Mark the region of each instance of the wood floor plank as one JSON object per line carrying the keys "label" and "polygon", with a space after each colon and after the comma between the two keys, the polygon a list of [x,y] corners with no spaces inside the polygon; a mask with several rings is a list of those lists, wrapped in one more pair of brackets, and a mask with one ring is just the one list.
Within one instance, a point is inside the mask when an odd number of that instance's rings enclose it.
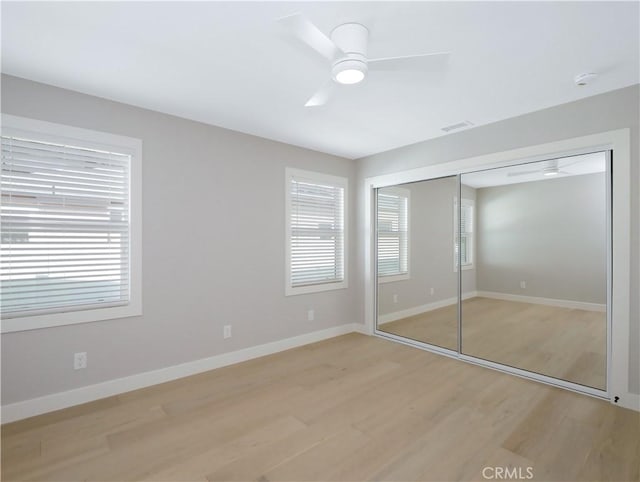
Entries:
{"label": "wood floor plank", "polygon": [[[597,433],[594,428],[576,421],[565,415],[554,428],[549,443],[544,446],[536,458],[538,469],[546,479],[565,480],[576,480],[579,473],[589,454]],[[568,464],[566,460],[570,460],[574,463]]]}
{"label": "wood floor plank", "polygon": [[492,435],[487,429],[487,425],[480,414],[466,407],[461,407],[436,421],[432,429],[418,436],[412,444],[392,461],[386,467],[373,477],[374,480],[459,480],[464,472],[468,470],[467,466],[472,463],[475,458],[479,457],[479,451],[487,449],[487,443],[491,441]]}
{"label": "wood floor plank", "polygon": [[330,421],[329,423],[316,424],[310,425],[305,429],[260,448],[234,461],[207,475],[207,480],[219,482],[234,481],[238,482],[256,480],[273,468],[321,443],[325,440],[334,437],[344,429],[343,424]]}
{"label": "wood floor plank", "polygon": [[305,429],[306,425],[292,416],[284,416],[262,426],[226,443],[219,445],[203,453],[193,456],[189,456],[183,460],[177,462],[162,470],[150,473],[144,480],[155,481],[198,481],[205,480],[204,474],[209,474],[220,468],[248,455],[264,446],[285,438],[292,434]]}
{"label": "wood floor plank", "polygon": [[368,437],[361,432],[351,427],[350,426],[304,451],[273,467],[259,477],[259,481],[322,481],[326,480],[327,467],[333,467],[350,457],[353,451],[367,444]]}

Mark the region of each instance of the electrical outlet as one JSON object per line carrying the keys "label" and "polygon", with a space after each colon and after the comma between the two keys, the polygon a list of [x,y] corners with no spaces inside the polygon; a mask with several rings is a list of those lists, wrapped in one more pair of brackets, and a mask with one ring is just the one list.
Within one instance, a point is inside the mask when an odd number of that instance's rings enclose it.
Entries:
{"label": "electrical outlet", "polygon": [[432,286],[432,288],[430,288],[430,295],[431,295],[433,296],[435,292],[435,290]]}
{"label": "electrical outlet", "polygon": [[397,294],[393,294],[393,303],[397,303],[398,301],[398,296]]}
{"label": "electrical outlet", "polygon": [[223,338],[226,339],[231,338],[232,336],[232,329],[231,325],[224,325],[223,330]]}
{"label": "electrical outlet", "polygon": [[524,281],[520,281],[520,288],[525,289],[526,289],[526,282]]}
{"label": "electrical outlet", "polygon": [[313,309],[309,309],[307,315],[308,322],[309,321],[314,321],[315,318],[315,314]]}
{"label": "electrical outlet", "polygon": [[74,368],[75,370],[84,369],[87,367],[87,352],[79,352],[74,354]]}

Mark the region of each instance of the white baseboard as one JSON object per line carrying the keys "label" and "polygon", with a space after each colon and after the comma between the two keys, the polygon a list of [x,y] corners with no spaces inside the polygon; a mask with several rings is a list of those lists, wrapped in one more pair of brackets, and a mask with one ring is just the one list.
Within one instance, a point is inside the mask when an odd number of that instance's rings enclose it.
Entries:
{"label": "white baseboard", "polygon": [[620,398],[617,403],[611,402],[615,404],[622,407],[640,412],[640,394],[635,394],[627,392],[620,395]]}
{"label": "white baseboard", "polygon": [[606,305],[602,304],[568,300],[556,299],[518,295],[494,292],[482,291],[478,291],[475,296],[494,299],[527,303],[536,304],[575,309],[590,311],[606,312]]}
{"label": "white baseboard", "polygon": [[367,327],[365,324],[359,323],[352,323],[351,325],[353,329],[353,333],[354,332],[367,335],[371,335],[372,333]]}
{"label": "white baseboard", "polygon": [[[380,325],[408,317],[417,315],[431,311],[448,306],[455,305],[457,302],[457,297],[453,297],[426,304],[417,306],[383,315],[379,315],[378,320],[378,324]],[[470,292],[463,295],[463,299],[473,298],[477,296],[477,292]]]}
{"label": "white baseboard", "polygon": [[290,349],[353,332],[368,334],[364,325],[357,323],[351,323],[239,350],[160,369],[133,375],[54,394],[9,404],[2,406],[1,419],[3,423],[11,422],[53,411],[85,403],[196,374]]}

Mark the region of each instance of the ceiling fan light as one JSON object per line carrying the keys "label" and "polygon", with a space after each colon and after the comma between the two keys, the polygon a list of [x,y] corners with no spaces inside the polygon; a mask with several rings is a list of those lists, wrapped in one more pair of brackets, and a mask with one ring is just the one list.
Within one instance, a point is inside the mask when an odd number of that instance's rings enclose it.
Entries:
{"label": "ceiling fan light", "polygon": [[364,78],[365,75],[362,71],[354,69],[348,69],[340,72],[336,74],[336,82],[343,84],[355,84],[361,82]]}
{"label": "ceiling fan light", "polygon": [[332,75],[334,80],[338,83],[347,85],[352,84],[356,84],[360,82],[365,78],[367,70],[367,66],[365,62],[358,60],[344,60],[335,64],[332,69]]}

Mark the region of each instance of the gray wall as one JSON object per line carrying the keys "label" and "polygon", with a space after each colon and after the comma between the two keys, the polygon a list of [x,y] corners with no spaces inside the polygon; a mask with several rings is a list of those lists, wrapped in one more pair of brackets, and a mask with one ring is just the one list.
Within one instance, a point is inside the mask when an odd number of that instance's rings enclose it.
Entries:
{"label": "gray wall", "polygon": [[[143,316],[15,333],[2,334],[2,404],[6,404],[186,362],[334,326],[356,321],[355,288],[289,297],[284,296],[285,264],[284,173],[286,165],[348,177],[352,202],[354,198],[355,162],[315,152],[9,76],[2,76],[2,109],[5,113],[138,138],[143,140]],[[73,352],[88,351],[88,369],[75,372],[72,367]],[[354,278],[355,238],[351,236],[349,275]],[[233,326],[233,338],[223,341],[222,334],[225,323]],[[315,322],[305,321],[308,308],[315,308]]]}
{"label": "gray wall", "polygon": [[[538,111],[510,119],[448,135],[386,152],[358,160],[358,192],[359,212],[364,210],[363,180],[368,177],[503,151],[628,127],[631,132],[631,242],[632,250],[630,262],[631,270],[630,297],[630,373],[629,388],[632,393],[640,393],[640,251],[640,170],[639,166],[640,96],[640,86],[635,85],[626,88]],[[364,283],[362,279],[359,286],[361,303],[359,317],[364,321]],[[358,232],[361,243],[365,232],[364,219],[361,217]],[[363,258],[359,258],[359,272],[363,272]]]}
{"label": "gray wall", "polygon": [[[410,191],[409,226],[409,265],[410,279],[379,284],[378,299],[378,314],[383,315],[423,305],[457,297],[457,274],[454,270],[454,222],[453,213],[454,199],[457,195],[457,178],[452,177],[400,185]],[[465,291],[475,291],[475,269],[464,271],[464,283]],[[475,189],[465,186],[462,197],[475,200]],[[392,302],[394,293],[398,295],[397,303]],[[434,288],[434,295],[430,294],[430,288]]]}
{"label": "gray wall", "polygon": [[[477,189],[476,205],[477,265],[477,290],[603,304],[606,300],[606,175],[599,173]],[[520,288],[520,281],[526,281],[526,289]]]}

